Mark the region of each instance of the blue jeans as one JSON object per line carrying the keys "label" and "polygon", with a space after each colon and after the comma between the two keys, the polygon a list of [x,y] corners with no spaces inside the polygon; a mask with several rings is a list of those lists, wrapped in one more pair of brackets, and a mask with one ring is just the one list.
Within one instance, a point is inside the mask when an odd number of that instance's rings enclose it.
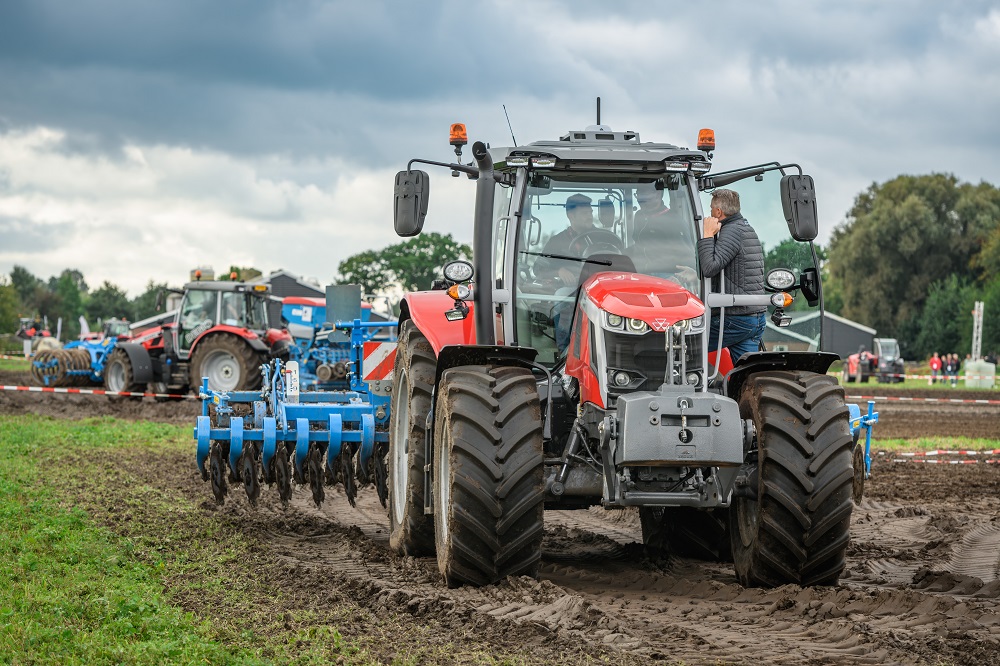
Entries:
{"label": "blue jeans", "polygon": [[[728,347],[733,363],[744,354],[758,351],[766,324],[765,312],[751,315],[726,315],[724,319],[723,342],[723,347]],[[713,316],[711,320],[709,352],[715,351],[718,345],[718,338],[719,320],[718,316]]]}

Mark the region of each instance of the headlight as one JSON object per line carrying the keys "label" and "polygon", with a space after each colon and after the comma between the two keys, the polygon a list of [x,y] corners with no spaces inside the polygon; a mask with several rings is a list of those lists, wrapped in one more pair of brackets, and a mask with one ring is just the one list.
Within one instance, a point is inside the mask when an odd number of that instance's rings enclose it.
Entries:
{"label": "headlight", "polygon": [[767,285],[776,290],[784,290],[794,287],[796,280],[795,275],[788,269],[772,269],[767,275],[765,280]]}
{"label": "headlight", "polygon": [[700,378],[699,373],[695,372],[689,372],[687,375],[687,383],[693,386],[699,384]]}
{"label": "headlight", "polygon": [[445,278],[452,282],[464,282],[469,280],[473,277],[474,271],[472,264],[463,260],[458,260],[449,263],[445,266],[443,271]]}
{"label": "headlight", "polygon": [[639,319],[632,318],[628,320],[628,329],[633,332],[639,333],[643,332],[648,328],[646,323]]}
{"label": "headlight", "polygon": [[625,387],[629,385],[632,380],[631,376],[627,373],[623,371],[619,371],[614,373],[613,378],[614,384],[619,387]]}
{"label": "headlight", "polygon": [[624,319],[622,316],[608,313],[607,318],[607,322],[608,326],[612,328],[621,329],[623,325]]}

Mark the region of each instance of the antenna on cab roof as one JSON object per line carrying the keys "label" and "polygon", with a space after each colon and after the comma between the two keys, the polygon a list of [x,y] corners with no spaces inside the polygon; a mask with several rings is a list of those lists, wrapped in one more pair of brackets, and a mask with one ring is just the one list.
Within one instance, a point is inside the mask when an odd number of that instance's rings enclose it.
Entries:
{"label": "antenna on cab roof", "polygon": [[509,117],[505,105],[502,105],[508,125],[511,134],[514,147],[517,147],[516,139],[514,135]]}
{"label": "antenna on cab roof", "polygon": [[596,123],[599,127],[601,124],[601,98],[598,96],[596,99]]}

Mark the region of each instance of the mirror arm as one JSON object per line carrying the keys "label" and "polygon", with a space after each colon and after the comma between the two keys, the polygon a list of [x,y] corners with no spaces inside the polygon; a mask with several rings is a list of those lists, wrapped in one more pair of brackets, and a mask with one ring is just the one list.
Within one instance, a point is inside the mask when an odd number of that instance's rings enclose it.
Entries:
{"label": "mirror arm", "polygon": [[777,162],[771,162],[737,170],[704,176],[698,179],[698,187],[699,191],[725,186],[748,177],[760,175],[768,171],[776,170],[785,175],[785,170],[794,168],[801,176],[802,170],[798,164],[781,164]]}
{"label": "mirror arm", "polygon": [[412,171],[412,164],[417,163],[439,166],[461,172],[473,177],[478,177],[480,172],[479,169],[469,166],[460,164],[448,163],[419,159],[414,158],[409,161],[407,167],[407,171]]}

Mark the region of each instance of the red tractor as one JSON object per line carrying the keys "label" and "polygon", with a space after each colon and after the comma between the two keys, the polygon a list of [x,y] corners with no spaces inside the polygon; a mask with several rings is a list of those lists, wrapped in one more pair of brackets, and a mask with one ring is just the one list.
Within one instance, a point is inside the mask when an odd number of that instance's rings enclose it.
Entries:
{"label": "red tractor", "polygon": [[172,320],[136,334],[129,342],[120,342],[108,358],[104,372],[105,387],[110,391],[143,392],[148,384],[154,392],[180,395],[200,387],[202,377],[209,377],[209,386],[215,390],[238,391],[258,389],[261,384],[260,366],[270,354],[287,348],[292,342],[286,331],[269,328],[267,316],[268,285],[219,281],[189,282],[180,293],[182,301]]}
{"label": "red tractor", "polygon": [[[396,176],[394,225],[400,237],[421,232],[428,207],[429,176],[412,163],[434,164],[476,180],[472,261],[446,264],[440,289],[406,294],[402,301],[390,416],[389,475],[390,545],[406,555],[434,554],[447,585],[494,583],[509,575],[534,575],[542,556],[544,509],[637,507],[645,543],[683,555],[732,560],[743,585],[835,585],[844,567],[852,508],[852,440],[843,388],[826,373],[836,354],[762,351],[731,359],[728,349],[709,349],[710,309],[723,315],[733,305],[771,306],[775,325],[790,323],[783,311],[794,291],[821,309],[820,279],[815,249],[817,222],[813,182],[798,166],[774,162],[711,174],[714,133],[704,129],[694,150],[665,143],[642,143],[635,132],[617,132],[600,125],[520,147],[490,148],[478,141],[471,148],[475,163],[461,164],[465,126],[455,125],[451,140],[459,159],[455,164],[415,159]],[[722,283],[701,277],[696,248],[708,195],[723,186],[738,190],[744,212],[767,248],[793,239],[795,264],[768,272],[769,293],[753,296],[726,294]],[[570,201],[589,202],[592,226],[563,251],[553,251],[547,241],[566,229]]]}
{"label": "red tractor", "polygon": [[849,355],[843,364],[842,373],[843,383],[855,382],[862,383],[867,383],[872,375],[877,375],[879,383],[899,383],[905,380],[905,369],[904,362],[899,353],[899,346],[896,339],[888,338],[874,338],[874,351],[869,352],[862,346],[857,353]]}

